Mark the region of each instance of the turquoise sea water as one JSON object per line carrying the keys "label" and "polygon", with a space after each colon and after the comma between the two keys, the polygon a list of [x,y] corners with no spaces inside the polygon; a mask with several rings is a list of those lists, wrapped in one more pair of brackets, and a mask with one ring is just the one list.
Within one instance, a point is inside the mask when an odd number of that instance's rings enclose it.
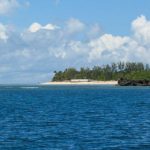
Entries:
{"label": "turquoise sea water", "polygon": [[150,150],[150,87],[128,87],[106,86],[29,86],[1,86],[0,89],[0,150]]}

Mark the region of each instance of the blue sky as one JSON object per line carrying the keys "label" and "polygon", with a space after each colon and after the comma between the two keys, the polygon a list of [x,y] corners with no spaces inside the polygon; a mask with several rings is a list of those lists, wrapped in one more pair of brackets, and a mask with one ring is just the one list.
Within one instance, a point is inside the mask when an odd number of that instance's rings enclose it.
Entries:
{"label": "blue sky", "polygon": [[[43,0],[27,0],[29,1],[23,0],[17,0],[21,3],[19,4],[24,4],[24,6],[22,6],[12,14],[7,17],[5,16],[0,19],[6,23],[11,23],[15,25],[20,28],[24,28],[29,25],[33,22],[39,22],[43,24],[46,24],[50,22],[56,23],[60,23],[63,21],[67,20],[69,18],[77,18],[82,21],[89,24],[95,23],[99,23],[105,32],[108,32],[114,34],[122,34],[120,35],[130,34],[130,25],[131,21],[135,19],[137,16],[144,15],[148,18],[150,18],[150,1],[146,0],[111,0]],[[25,7],[26,3],[28,3],[29,7]]]}
{"label": "blue sky", "polygon": [[0,77],[0,83],[35,83],[49,81],[53,75],[53,70],[62,70],[67,67],[74,67],[79,68],[83,66],[87,66],[92,67],[92,66],[121,61],[141,61],[145,63],[150,63],[149,57],[150,53],[150,1],[146,0],[70,0],[0,0]]}

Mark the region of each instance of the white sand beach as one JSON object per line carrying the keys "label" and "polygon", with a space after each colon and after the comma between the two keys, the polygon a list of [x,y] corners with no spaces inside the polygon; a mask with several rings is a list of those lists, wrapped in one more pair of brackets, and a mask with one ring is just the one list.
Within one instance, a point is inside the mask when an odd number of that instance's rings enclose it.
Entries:
{"label": "white sand beach", "polygon": [[55,82],[50,82],[52,81],[49,82],[41,83],[41,85],[117,85],[118,83],[118,81],[97,81],[83,82],[73,82],[69,81]]}

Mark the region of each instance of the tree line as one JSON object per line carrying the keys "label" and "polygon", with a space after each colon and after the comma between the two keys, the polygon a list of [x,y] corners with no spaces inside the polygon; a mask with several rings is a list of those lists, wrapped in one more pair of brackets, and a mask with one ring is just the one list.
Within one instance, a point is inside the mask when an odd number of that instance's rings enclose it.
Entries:
{"label": "tree line", "polygon": [[63,71],[54,71],[54,76],[52,80],[53,81],[62,81],[74,79],[88,79],[102,81],[114,80],[118,80],[120,78],[131,79],[133,80],[146,79],[150,80],[150,68],[149,64],[144,64],[140,62],[136,63],[138,62],[117,62],[119,63],[114,63],[101,66],[95,66],[92,68],[80,68],[80,70],[78,70],[74,68],[68,68]]}

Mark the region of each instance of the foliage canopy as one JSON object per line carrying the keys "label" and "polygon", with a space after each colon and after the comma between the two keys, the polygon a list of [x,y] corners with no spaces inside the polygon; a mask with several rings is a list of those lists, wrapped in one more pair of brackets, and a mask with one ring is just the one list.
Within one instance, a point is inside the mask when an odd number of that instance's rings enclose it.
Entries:
{"label": "foliage canopy", "polygon": [[150,80],[150,68],[148,64],[144,65],[143,63],[139,62],[140,63],[130,62],[118,62],[120,63],[116,63],[108,64],[104,66],[95,66],[92,68],[80,68],[80,70],[76,70],[75,68],[68,68],[63,71],[55,71],[54,74],[53,81],[62,81],[74,79],[88,79],[100,81],[117,80],[120,78],[132,79],[133,80],[146,79]]}

